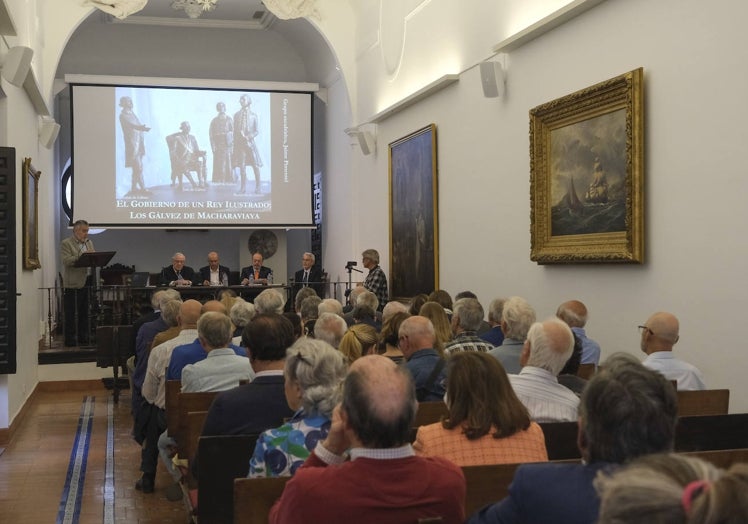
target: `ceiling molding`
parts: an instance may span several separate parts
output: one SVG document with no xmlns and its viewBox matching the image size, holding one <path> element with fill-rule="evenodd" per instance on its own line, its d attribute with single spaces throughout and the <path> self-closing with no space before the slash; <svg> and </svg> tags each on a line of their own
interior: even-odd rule
<svg viewBox="0 0 748 524">
<path fill-rule="evenodd" d="M 152 26 L 175 27 L 222 29 L 259 30 L 267 29 L 276 19 L 274 15 L 268 11 L 264 11 L 263 17 L 251 20 L 232 20 L 201 18 L 194 19 L 151 16 L 143 16 L 133 15 L 121 20 L 107 14 L 107 22 L 113 24 L 123 24 Z"/>
</svg>

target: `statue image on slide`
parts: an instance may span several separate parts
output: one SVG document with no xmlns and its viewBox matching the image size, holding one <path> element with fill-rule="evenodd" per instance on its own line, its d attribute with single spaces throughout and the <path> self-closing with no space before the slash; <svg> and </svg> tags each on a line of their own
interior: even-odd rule
<svg viewBox="0 0 748 524">
<path fill-rule="evenodd" d="M 118 105 L 122 108 L 119 118 L 123 134 L 125 150 L 125 166 L 132 169 L 131 193 L 139 192 L 148 193 L 145 184 L 143 174 L 143 157 L 145 153 L 144 138 L 143 133 L 150 131 L 150 127 L 143 125 L 133 111 L 133 104 L 132 99 L 128 96 L 122 96 Z"/>
<path fill-rule="evenodd" d="M 250 166 L 254 173 L 256 194 L 261 193 L 260 169 L 263 165 L 254 139 L 259 133 L 257 114 L 251 111 L 251 98 L 245 94 L 240 97 L 241 108 L 234 116 L 234 164 L 239 173 L 239 178 L 241 182 L 240 193 L 246 193 L 246 167 Z"/>
</svg>

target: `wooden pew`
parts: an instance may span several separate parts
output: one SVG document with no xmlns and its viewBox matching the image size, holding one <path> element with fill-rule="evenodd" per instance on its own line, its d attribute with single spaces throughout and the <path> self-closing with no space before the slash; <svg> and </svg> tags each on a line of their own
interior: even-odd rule
<svg viewBox="0 0 748 524">
<path fill-rule="evenodd" d="M 208 413 L 207 411 L 192 411 L 187 413 L 187 426 L 186 439 L 184 443 L 184 457 L 191 461 L 195 455 L 198 449 L 198 443 L 201 436 L 203 426 Z"/>
<path fill-rule="evenodd" d="M 165 387 L 165 406 L 167 422 L 167 432 L 173 439 L 179 430 L 179 396 L 181 389 L 181 380 L 167 380 Z"/>
<path fill-rule="evenodd" d="M 681 452 L 748 448 L 748 413 L 736 414 L 684 417 L 679 418 L 676 426 L 675 443 L 674 448 L 676 452 Z"/>
<path fill-rule="evenodd" d="M 432 401 L 428 402 L 419 402 L 413 426 L 418 427 L 424 425 L 432 424 L 440 421 L 442 417 L 448 415 L 448 410 L 446 404 L 442 401 Z"/>
<path fill-rule="evenodd" d="M 234 508 L 234 524 L 267 524 L 270 510 L 275 502 L 281 495 L 286 483 L 292 477 L 276 477 L 278 478 L 235 479 L 233 492 Z"/>
<path fill-rule="evenodd" d="M 580 459 L 581 455 L 577 445 L 578 423 L 576 422 L 547 422 L 539 424 L 543 430 L 548 457 L 550 461 L 563 460 Z"/>
<path fill-rule="evenodd" d="M 679 416 L 724 415 L 728 413 L 729 403 L 729 389 L 715 389 L 711 390 L 691 391 L 677 391 L 678 401 L 678 412 Z"/>
<path fill-rule="evenodd" d="M 576 374 L 577 376 L 586 380 L 589 380 L 595 372 L 595 363 L 587 363 L 585 364 L 580 364 Z"/>
<path fill-rule="evenodd" d="M 203 436 L 199 438 L 198 451 L 200 459 L 200 468 L 198 482 L 198 512 L 200 524 L 229 524 L 233 522 L 234 508 L 233 488 L 234 479 L 241 478 L 246 478 L 249 468 L 249 461 L 253 453 L 258 435 Z"/>
<path fill-rule="evenodd" d="M 177 442 L 177 448 L 179 456 L 187 459 L 191 458 L 190 451 L 190 444 L 188 443 L 189 433 L 189 422 L 188 413 L 193 412 L 207 411 L 218 392 L 192 392 L 188 393 L 180 393 L 178 403 L 178 427 L 177 431 L 173 436 Z M 168 423 L 168 407 L 167 409 L 167 425 Z M 171 431 L 168 435 L 172 436 Z"/>
</svg>

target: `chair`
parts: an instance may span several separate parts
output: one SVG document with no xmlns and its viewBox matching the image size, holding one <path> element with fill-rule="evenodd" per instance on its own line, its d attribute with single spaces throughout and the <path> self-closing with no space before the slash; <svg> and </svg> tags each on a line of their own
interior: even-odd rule
<svg viewBox="0 0 748 524">
<path fill-rule="evenodd" d="M 270 510 L 275 502 L 281 495 L 286 483 L 292 477 L 277 477 L 273 478 L 234 479 L 234 524 L 267 524 Z"/>
<path fill-rule="evenodd" d="M 183 133 L 178 132 L 167 136 L 166 140 L 169 151 L 171 168 L 171 182 L 172 186 L 177 185 L 179 190 L 183 190 L 182 176 L 186 176 L 192 185 L 192 189 L 203 187 L 207 184 L 206 152 L 201 150 L 192 151 L 186 146 L 183 137 Z M 195 172 L 198 177 L 198 183 L 196 184 L 190 172 Z"/>
</svg>

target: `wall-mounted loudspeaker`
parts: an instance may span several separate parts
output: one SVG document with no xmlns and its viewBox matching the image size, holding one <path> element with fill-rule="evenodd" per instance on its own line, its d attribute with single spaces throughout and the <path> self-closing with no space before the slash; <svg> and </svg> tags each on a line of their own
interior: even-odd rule
<svg viewBox="0 0 748 524">
<path fill-rule="evenodd" d="M 370 132 L 366 131 L 360 131 L 357 136 L 359 144 L 361 150 L 364 155 L 368 155 L 375 151 L 376 147 L 376 139 Z"/>
<path fill-rule="evenodd" d="M 505 89 L 505 72 L 501 63 L 494 61 L 485 61 L 480 64 L 480 70 L 481 82 L 484 96 L 488 98 L 494 98 L 503 96 Z"/>
<path fill-rule="evenodd" d="M 33 51 L 30 47 L 16 46 L 9 49 L 2 58 L 2 77 L 11 84 L 18 87 L 22 86 L 29 72 L 33 55 Z"/>
<path fill-rule="evenodd" d="M 39 128 L 39 141 L 46 149 L 51 149 L 58 136 L 61 126 L 53 120 L 41 122 Z"/>
</svg>

